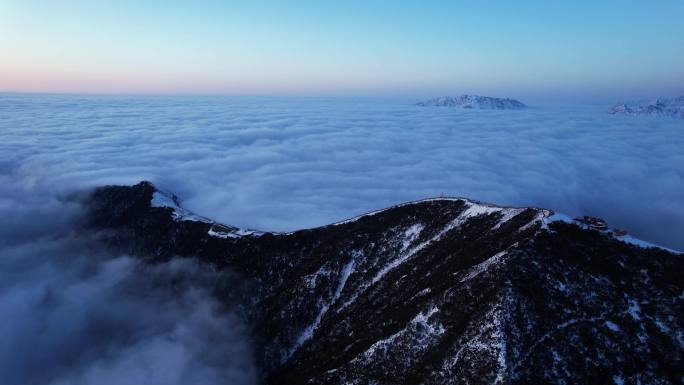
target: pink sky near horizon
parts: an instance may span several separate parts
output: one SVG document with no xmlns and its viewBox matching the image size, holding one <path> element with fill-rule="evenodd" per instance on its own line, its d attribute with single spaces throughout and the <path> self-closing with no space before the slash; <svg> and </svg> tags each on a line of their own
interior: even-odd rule
<svg viewBox="0 0 684 385">
<path fill-rule="evenodd" d="M 514 97 L 568 95 L 607 99 L 646 96 L 673 96 L 684 92 L 684 53 L 677 37 L 684 35 L 684 2 L 665 1 L 669 6 L 652 7 L 640 2 L 621 2 L 621 8 L 587 2 L 553 6 L 532 2 L 429 2 L 425 4 L 355 1 L 308 4 L 203 2 L 199 3 L 119 0 L 86 1 L 0 0 L 0 92 L 201 94 L 326 96 L 341 95 L 413 96 L 470 93 Z"/>
</svg>

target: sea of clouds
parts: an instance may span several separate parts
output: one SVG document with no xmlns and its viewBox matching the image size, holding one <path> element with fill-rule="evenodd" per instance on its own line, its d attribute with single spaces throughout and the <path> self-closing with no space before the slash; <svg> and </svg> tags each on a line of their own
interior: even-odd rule
<svg viewBox="0 0 684 385">
<path fill-rule="evenodd" d="M 144 178 L 179 195 L 188 209 L 229 224 L 274 231 L 292 230 L 321 225 L 404 201 L 437 196 L 441 194 L 467 197 L 499 204 L 544 206 L 569 215 L 589 214 L 604 217 L 613 226 L 629 230 L 635 237 L 684 250 L 684 120 L 660 117 L 615 116 L 605 113 L 610 104 L 579 106 L 535 106 L 525 111 L 488 111 L 419 107 L 404 101 L 278 98 L 73 96 L 0 94 L 0 174 L 29 190 L 58 193 L 109 183 L 136 183 Z"/>
<path fill-rule="evenodd" d="M 62 199 L 74 191 L 104 184 L 132 184 L 146 179 L 178 195 L 187 209 L 228 224 L 272 231 L 285 231 L 322 225 L 404 201 L 444 195 L 461 196 L 499 204 L 543 206 L 572 216 L 586 214 L 604 217 L 611 226 L 628 229 L 635 237 L 684 251 L 684 120 L 659 117 L 612 116 L 606 113 L 608 105 L 536 106 L 524 111 L 488 111 L 418 107 L 407 101 L 339 99 L 24 95 L 0 94 L 0 312 L 6 319 L 0 326 L 0 383 L 103 383 L 102 379 L 126 373 L 134 384 L 147 377 L 146 383 L 251 383 L 256 378 L 244 325 L 233 311 L 211 301 L 210 272 L 191 262 L 176 261 L 153 268 L 143 267 L 132 258 L 100 252 L 84 235 L 75 233 L 72 223 L 81 213 L 79 206 Z M 191 290 L 171 292 L 162 283 L 186 270 Z"/>
</svg>

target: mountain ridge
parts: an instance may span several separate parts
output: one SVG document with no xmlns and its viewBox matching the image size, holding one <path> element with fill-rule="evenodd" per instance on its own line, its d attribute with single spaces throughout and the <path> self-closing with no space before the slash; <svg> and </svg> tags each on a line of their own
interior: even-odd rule
<svg viewBox="0 0 684 385">
<path fill-rule="evenodd" d="M 267 231 L 248 228 L 248 229 L 227 225 L 193 213 L 182 207 L 177 198 L 170 198 L 176 194 L 159 189 L 150 182 L 141 182 L 150 184 L 156 191 L 152 199 L 152 206 L 170 208 L 174 210 L 173 218 L 210 223 L 230 231 L 216 231 L 210 230 L 210 235 L 221 237 L 233 237 L 249 235 L 260 235 L 267 233 L 278 235 L 288 235 L 299 231 L 310 230 L 348 223 L 391 209 L 414 204 L 438 201 L 464 201 L 472 205 L 500 209 L 521 209 L 528 208 L 545 212 L 543 222 L 545 226 L 550 222 L 559 221 L 576 224 L 582 226 L 587 226 L 577 219 L 539 206 L 521 206 L 503 205 L 482 201 L 460 196 L 442 196 L 412 200 L 399 203 L 384 208 L 363 213 L 331 223 L 314 227 L 298 229 L 293 231 Z M 615 238 L 621 241 L 644 247 L 654 247 L 678 254 L 682 254 L 683 252 L 626 235 L 622 235 Z M 606 227 L 605 232 L 610 233 L 615 229 Z M 157 194 L 164 197 L 157 199 Z"/>
<path fill-rule="evenodd" d="M 264 381 L 271 384 L 330 383 L 478 383 L 591 382 L 624 379 L 676 384 L 684 353 L 684 337 L 681 333 L 684 293 L 676 272 L 682 270 L 681 256 L 659 249 L 646 249 L 618 241 L 604 233 L 561 221 L 544 221 L 552 216 L 548 209 L 491 207 L 456 198 L 436 199 L 392 207 L 331 225 L 283 234 L 261 232 L 222 238 L 210 234 L 215 223 L 189 220 L 176 216 L 174 208 L 152 206 L 156 190 L 150 182 L 131 186 L 112 186 L 96 189 L 89 201 L 88 227 L 98 229 L 103 243 L 127 252 L 154 260 L 189 255 L 222 269 L 231 268 L 251 281 L 253 289 L 243 300 L 258 339 L 258 358 L 265 374 Z M 236 234 L 236 228 L 223 225 L 227 234 Z"/>
<path fill-rule="evenodd" d="M 500 98 L 484 96 L 464 94 L 456 97 L 448 96 L 444 96 L 431 99 L 422 102 L 418 102 L 416 105 L 424 107 L 434 106 L 435 107 L 459 107 L 465 109 L 483 109 L 506 110 L 515 110 L 528 108 L 525 104 L 517 100 L 508 98 Z"/>
<path fill-rule="evenodd" d="M 678 96 L 680 97 L 668 98 L 660 98 L 649 100 L 626 103 L 617 103 L 607 111 L 611 114 L 657 116 L 664 116 L 684 118 L 684 96 Z"/>
</svg>

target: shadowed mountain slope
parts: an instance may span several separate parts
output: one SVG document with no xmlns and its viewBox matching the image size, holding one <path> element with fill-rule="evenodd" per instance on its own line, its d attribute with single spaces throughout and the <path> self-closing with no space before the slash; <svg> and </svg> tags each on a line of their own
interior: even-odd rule
<svg viewBox="0 0 684 385">
<path fill-rule="evenodd" d="M 327 226 L 284 234 L 255 231 L 219 224 L 182 209 L 175 195 L 159 191 L 149 182 L 131 186 L 105 186 L 94 191 L 88 202 L 87 227 L 109 246 L 154 261 L 179 256 L 195 257 L 220 269 L 228 269 L 244 277 L 250 289 L 241 294 L 246 316 L 252 322 L 265 382 L 273 384 L 363 384 L 620 383 L 681 383 L 684 370 L 684 285 L 681 274 L 684 269 L 681 255 L 657 248 L 644 248 L 617 240 L 605 232 L 585 228 L 573 222 L 554 221 L 553 213 L 546 209 L 499 207 L 459 198 L 440 198 L 411 202 Z"/>
</svg>

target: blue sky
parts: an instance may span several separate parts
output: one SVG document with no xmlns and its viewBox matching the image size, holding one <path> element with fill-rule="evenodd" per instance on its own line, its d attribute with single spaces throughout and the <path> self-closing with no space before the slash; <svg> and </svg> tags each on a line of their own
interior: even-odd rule
<svg viewBox="0 0 684 385">
<path fill-rule="evenodd" d="M 485 2 L 463 1 L 404 2 L 394 1 L 260 1 L 238 2 L 214 1 L 90 1 L 0 0 L 0 91 L 166 93 L 277 95 L 426 95 L 463 92 L 515 95 L 653 96 L 679 94 L 684 86 L 684 2 L 680 0 L 644 1 L 491 1 Z"/>
</svg>

